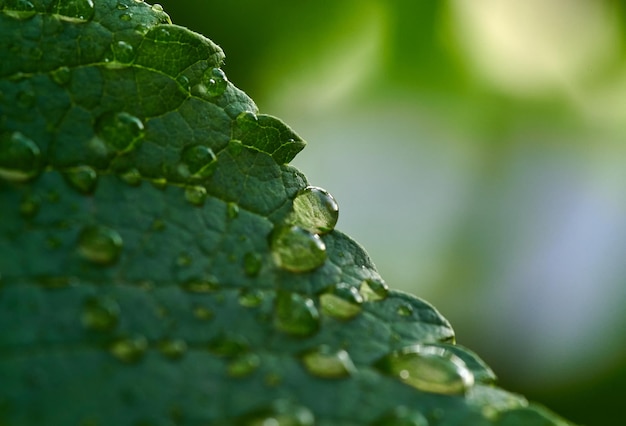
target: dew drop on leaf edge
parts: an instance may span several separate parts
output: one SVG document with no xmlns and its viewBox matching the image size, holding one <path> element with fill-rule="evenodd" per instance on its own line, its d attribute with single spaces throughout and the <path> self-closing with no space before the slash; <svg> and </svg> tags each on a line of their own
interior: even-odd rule
<svg viewBox="0 0 626 426">
<path fill-rule="evenodd" d="M 121 253 L 123 246 L 123 240 L 119 233 L 114 229 L 100 225 L 91 225 L 83 228 L 79 234 L 78 239 L 78 253 L 85 259 L 94 263 L 104 265 L 109 265 L 115 262 Z"/>
<path fill-rule="evenodd" d="M 381 279 L 374 279 L 370 278 L 363 281 L 362 282 L 359 289 L 359 292 L 365 301 L 376 301 L 383 300 L 388 297 L 389 290 L 388 285 Z"/>
<path fill-rule="evenodd" d="M 224 72 L 219 68 L 212 68 L 205 71 L 203 78 L 203 83 L 206 88 L 207 94 L 211 97 L 217 97 L 222 95 L 226 89 L 228 82 L 227 78 Z"/>
<path fill-rule="evenodd" d="M 299 193 L 293 200 L 293 209 L 289 221 L 294 224 L 312 233 L 323 234 L 333 230 L 338 220 L 339 210 L 336 200 L 328 192 L 321 188 L 312 186 L 308 186 Z"/>
</svg>

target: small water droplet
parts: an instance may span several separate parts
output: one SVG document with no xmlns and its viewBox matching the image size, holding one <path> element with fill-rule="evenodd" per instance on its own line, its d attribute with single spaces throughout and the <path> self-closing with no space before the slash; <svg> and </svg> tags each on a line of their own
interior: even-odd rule
<svg viewBox="0 0 626 426">
<path fill-rule="evenodd" d="M 139 24 L 134 28 L 135 32 L 136 32 L 141 35 L 146 35 L 148 32 L 150 28 L 148 25 L 144 24 Z M 130 17 L 126 20 L 130 21 L 132 18 L 132 16 L 128 16 Z M 123 15 L 121 15 L 120 18 L 121 20 Z"/>
<path fill-rule="evenodd" d="M 132 168 L 127 170 L 120 175 L 120 177 L 123 181 L 132 186 L 136 186 L 140 185 L 142 181 L 142 177 L 139 171 L 135 168 Z"/>
<path fill-rule="evenodd" d="M 120 1 L 119 1 L 116 6 L 118 10 L 125 10 L 129 8 L 130 7 L 126 4 Z"/>
<path fill-rule="evenodd" d="M 320 303 L 323 313 L 335 318 L 345 320 L 353 318 L 361 312 L 362 308 L 363 298 L 355 287 L 349 285 L 344 283 L 339 283 L 320 296 Z"/>
<path fill-rule="evenodd" d="M 85 22 L 90 20 L 93 18 L 95 10 L 93 0 L 56 0 L 53 4 L 50 10 L 62 18 L 70 21 L 81 22 Z"/>
<path fill-rule="evenodd" d="M 371 426 L 429 426 L 429 423 L 426 417 L 418 411 L 409 409 L 404 406 L 399 406 L 386 413 L 375 421 Z"/>
<path fill-rule="evenodd" d="M 34 5 L 30 1 L 26 0 L 6 0 L 4 6 L 3 12 L 8 16 L 12 18 L 20 20 L 24 20 L 33 17 L 37 12 Z"/>
<path fill-rule="evenodd" d="M 109 265 L 115 262 L 118 258 L 122 250 L 123 245 L 123 241 L 120 235 L 116 230 L 100 225 L 93 225 L 83 228 L 78 237 L 78 253 L 87 260 L 97 264 L 105 265 Z"/>
<path fill-rule="evenodd" d="M 53 81 L 60 86 L 64 86 L 68 84 L 71 78 L 71 71 L 69 67 L 65 66 L 62 66 L 51 72 L 51 76 Z"/>
<path fill-rule="evenodd" d="M 79 192 L 85 194 L 92 194 L 96 188 L 97 180 L 97 172 L 90 166 L 83 165 L 81 166 L 74 167 L 63 172 L 63 175 L 67 183 Z"/>
<path fill-rule="evenodd" d="M 261 305 L 265 297 L 265 295 L 262 291 L 258 290 L 243 290 L 238 299 L 240 305 L 246 307 L 252 308 L 257 307 Z"/>
<path fill-rule="evenodd" d="M 127 64 L 133 62 L 135 55 L 134 49 L 132 45 L 124 41 L 116 41 L 111 44 L 111 49 L 114 56 L 115 61 L 123 64 Z"/>
<path fill-rule="evenodd" d="M 185 197 L 188 202 L 196 206 L 203 206 L 206 200 L 207 196 L 207 192 L 205 187 L 199 186 L 190 186 L 185 189 Z"/>
<path fill-rule="evenodd" d="M 161 4 L 156 3 L 151 6 L 151 10 L 155 12 L 163 12 L 164 10 Z"/>
<path fill-rule="evenodd" d="M 184 75 L 179 75 L 176 79 L 177 82 L 182 89 L 185 94 L 191 90 L 190 84 L 190 81 L 188 77 Z"/>
<path fill-rule="evenodd" d="M 119 320 L 120 310 L 118 303 L 112 298 L 107 296 L 89 297 L 83 305 L 83 310 L 81 320 L 84 327 L 91 330 L 98 331 L 112 331 L 117 325 Z"/>
<path fill-rule="evenodd" d="M 249 252 L 244 255 L 243 261 L 244 265 L 244 270 L 246 274 L 251 277 L 254 277 L 258 275 L 262 267 L 262 257 L 260 254 L 253 252 Z"/>
<path fill-rule="evenodd" d="M 253 353 L 246 353 L 236 357 L 228 364 L 227 369 L 229 375 L 233 377 L 240 378 L 248 376 L 258 369 L 260 365 L 261 361 L 259 356 Z"/>
<path fill-rule="evenodd" d="M 308 336 L 317 332 L 320 325 L 320 319 L 319 312 L 312 299 L 296 293 L 286 292 L 281 292 L 277 294 L 273 325 L 280 331 L 295 336 Z"/>
<path fill-rule="evenodd" d="M 210 148 L 203 145 L 192 145 L 194 146 L 189 146 L 184 149 L 181 154 L 181 160 L 187 167 L 190 174 L 194 177 L 207 177 L 211 175 L 214 169 L 215 164 L 217 158 L 213 151 Z"/>
<path fill-rule="evenodd" d="M 249 346 L 247 342 L 241 337 L 236 335 L 222 334 L 210 341 L 209 346 L 209 350 L 218 356 L 231 357 L 237 356 L 247 351 Z"/>
<path fill-rule="evenodd" d="M 332 350 L 329 346 L 323 345 L 316 349 L 308 352 L 303 355 L 301 359 L 304 366 L 307 371 L 315 376 L 327 379 L 343 378 L 348 376 L 355 372 L 356 368 L 353 363 L 348 353 L 344 350 Z"/>
<path fill-rule="evenodd" d="M 388 297 L 389 289 L 386 283 L 381 279 L 365 279 L 361 284 L 359 291 L 361 295 L 365 301 L 376 301 L 383 300 Z"/>
<path fill-rule="evenodd" d="M 0 136 L 0 177 L 9 180 L 19 182 L 28 180 L 38 175 L 40 171 L 41 163 L 41 153 L 39 147 L 30 139 L 19 132 L 14 132 Z"/>
<path fill-rule="evenodd" d="M 39 199 L 33 196 L 26 196 L 21 202 L 19 207 L 21 215 L 25 218 L 31 218 L 35 216 L 39 210 L 40 206 L 40 202 Z"/>
<path fill-rule="evenodd" d="M 156 188 L 162 190 L 166 187 L 168 182 L 166 178 L 162 177 L 158 178 L 155 178 L 150 180 L 151 184 Z"/>
<path fill-rule="evenodd" d="M 413 345 L 394 352 L 382 359 L 377 365 L 383 372 L 399 379 L 405 383 L 417 389 L 428 392 L 453 395 L 464 394 L 474 383 L 474 376 L 463 361 L 450 351 L 440 347 L 425 345 Z"/>
<path fill-rule="evenodd" d="M 167 28 L 163 27 L 158 27 L 153 30 L 154 35 L 154 39 L 155 41 L 168 42 L 173 41 L 171 35 L 170 31 Z"/>
<path fill-rule="evenodd" d="M 206 71 L 203 76 L 203 82 L 206 87 L 207 94 L 211 97 L 217 97 L 222 95 L 226 89 L 228 82 L 227 78 L 225 74 L 221 69 L 217 68 L 213 68 Z"/>
<path fill-rule="evenodd" d="M 212 277 L 206 277 L 202 279 L 192 279 L 185 282 L 181 285 L 183 289 L 189 292 L 196 293 L 208 293 L 213 292 L 219 289 L 219 286 L 217 278 L 210 276 Z"/>
<path fill-rule="evenodd" d="M 114 357 L 123 362 L 128 363 L 136 363 L 142 359 L 148 347 L 148 340 L 143 336 L 135 336 L 132 337 L 120 339 L 116 341 L 109 347 L 109 351 Z"/>
<path fill-rule="evenodd" d="M 280 227 L 272 233 L 270 244 L 274 261 L 280 268 L 288 270 L 292 272 L 307 272 L 315 269 L 323 265 L 326 259 L 326 248 L 324 243 L 317 234 L 313 234 L 297 226 L 287 226 L 285 227 Z"/>
<path fill-rule="evenodd" d="M 239 208 L 238 204 L 233 202 L 229 202 L 227 205 L 227 217 L 230 219 L 234 219 L 238 217 L 239 213 Z"/>
<path fill-rule="evenodd" d="M 236 423 L 249 426 L 312 426 L 316 423 L 312 413 L 308 408 L 283 400 L 278 400 L 269 406 L 255 410 L 244 416 Z"/>
<path fill-rule="evenodd" d="M 211 310 L 203 306 L 195 306 L 192 311 L 194 316 L 196 319 L 204 321 L 209 320 L 213 318 L 214 314 Z"/>
<path fill-rule="evenodd" d="M 166 357 L 170 359 L 174 360 L 182 358 L 187 351 L 188 347 L 187 343 L 181 339 L 162 340 L 164 341 L 159 342 L 158 347 L 159 351 Z"/>
<path fill-rule="evenodd" d="M 313 186 L 309 186 L 300 192 L 293 201 L 293 210 L 288 220 L 293 224 L 298 226 L 312 233 L 321 234 L 329 232 L 333 230 L 337 222 L 339 213 L 338 205 L 334 198 L 326 190 Z"/>
<path fill-rule="evenodd" d="M 143 137 L 144 131 L 144 125 L 140 119 L 132 115 L 125 112 L 119 112 L 115 113 L 106 113 L 99 118 L 96 123 L 96 133 L 107 145 L 111 149 L 115 152 L 121 153 L 126 152 L 131 150 L 140 142 Z"/>
<path fill-rule="evenodd" d="M 413 312 L 413 307 L 409 304 L 403 303 L 397 307 L 397 314 L 401 316 L 406 317 L 411 316 Z"/>
</svg>

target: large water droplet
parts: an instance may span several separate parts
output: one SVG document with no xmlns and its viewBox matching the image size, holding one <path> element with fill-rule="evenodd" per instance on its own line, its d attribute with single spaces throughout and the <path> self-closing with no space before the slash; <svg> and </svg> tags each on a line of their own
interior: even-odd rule
<svg viewBox="0 0 626 426">
<path fill-rule="evenodd" d="M 112 150 L 119 153 L 130 151 L 140 142 L 143 137 L 144 131 L 144 125 L 140 119 L 132 115 L 125 112 L 120 112 L 116 113 L 107 113 L 101 116 L 96 123 L 96 133 L 107 145 Z"/>
<path fill-rule="evenodd" d="M 305 353 L 302 357 L 302 362 L 307 371 L 318 377 L 329 379 L 340 378 L 346 377 L 355 372 L 356 369 L 348 353 L 344 350 L 333 350 L 329 347 L 324 345 L 312 351 Z"/>
<path fill-rule="evenodd" d="M 230 376 L 239 378 L 248 376 L 258 369 L 261 361 L 258 355 L 251 353 L 246 353 L 236 357 L 228 364 L 227 371 Z"/>
<path fill-rule="evenodd" d="M 51 76 L 53 81 L 59 85 L 64 86 L 69 83 L 71 76 L 71 72 L 70 68 L 66 66 L 62 66 L 51 72 Z"/>
<path fill-rule="evenodd" d="M 411 410 L 404 406 L 399 406 L 386 413 L 375 421 L 371 426 L 429 426 L 429 422 L 423 414 L 416 410 Z"/>
<path fill-rule="evenodd" d="M 320 324 L 320 320 L 319 313 L 312 299 L 296 293 L 286 292 L 279 292 L 276 299 L 274 326 L 282 332 L 296 336 L 306 336 L 314 334 L 318 331 Z"/>
<path fill-rule="evenodd" d="M 19 132 L 14 132 L 0 136 L 0 177 L 13 181 L 24 181 L 39 175 L 41 164 L 41 153 L 39 147 L 30 139 Z"/>
<path fill-rule="evenodd" d="M 120 309 L 118 304 L 113 298 L 105 296 L 101 296 L 97 297 L 91 297 L 86 300 L 83 306 L 83 310 L 81 319 L 84 327 L 91 330 L 100 331 L 111 331 L 116 327 L 119 319 Z"/>
<path fill-rule="evenodd" d="M 4 6 L 3 13 L 15 19 L 24 20 L 32 17 L 36 14 L 36 10 L 34 4 L 27 0 L 5 0 Z"/>
<path fill-rule="evenodd" d="M 181 285 L 183 289 L 189 292 L 196 293 L 208 293 L 216 291 L 219 289 L 219 284 L 217 278 L 212 276 L 208 276 L 201 279 L 192 279 L 185 282 Z"/>
<path fill-rule="evenodd" d="M 440 347 L 425 345 L 413 345 L 392 353 L 380 361 L 377 365 L 383 372 L 399 379 L 405 383 L 417 389 L 427 392 L 455 395 L 464 394 L 474 383 L 474 376 L 463 361 L 450 351 Z"/>
<path fill-rule="evenodd" d="M 85 259 L 97 264 L 106 265 L 114 263 L 118 258 L 122 250 L 123 245 L 123 241 L 119 233 L 114 229 L 99 225 L 94 225 L 83 228 L 78 237 L 78 253 Z"/>
<path fill-rule="evenodd" d="M 72 21 L 84 22 L 93 19 L 95 9 L 93 0 L 57 0 L 52 5 L 50 11 L 60 16 L 61 18 Z"/>
<path fill-rule="evenodd" d="M 205 203 L 207 196 L 207 192 L 205 187 L 199 186 L 190 186 L 185 189 L 185 197 L 188 202 L 196 206 L 201 206 Z"/>
<path fill-rule="evenodd" d="M 237 424 L 249 426 L 313 426 L 315 422 L 312 412 L 307 408 L 290 402 L 285 400 L 280 400 L 267 407 L 256 410 L 243 417 Z"/>
<path fill-rule="evenodd" d="M 326 248 L 324 243 L 318 235 L 309 232 L 297 226 L 287 226 L 285 227 L 280 227 L 273 232 L 271 236 L 271 248 L 274 261 L 281 268 L 294 272 L 307 272 L 315 269 L 321 266 L 326 260 Z"/>
<path fill-rule="evenodd" d="M 312 233 L 321 234 L 329 232 L 333 230 L 337 222 L 339 213 L 338 205 L 334 198 L 325 190 L 314 186 L 309 186 L 300 192 L 293 201 L 293 212 L 288 220 L 292 223 Z"/>
<path fill-rule="evenodd" d="M 181 339 L 170 339 L 159 342 L 158 347 L 159 351 L 166 357 L 170 359 L 174 360 L 182 358 L 187 351 L 188 347 L 187 343 Z"/>
<path fill-rule="evenodd" d="M 68 184 L 81 193 L 86 194 L 92 194 L 96 187 L 97 181 L 97 173 L 92 167 L 84 165 L 82 166 L 78 166 L 64 171 L 63 175 Z"/>
<path fill-rule="evenodd" d="M 378 301 L 387 298 L 389 291 L 387 284 L 381 279 L 365 279 L 361 284 L 359 291 L 365 302 L 366 301 Z"/>
<path fill-rule="evenodd" d="M 338 319 L 346 320 L 354 317 L 360 313 L 362 309 L 363 298 L 355 287 L 349 285 L 344 283 L 339 283 L 320 296 L 320 303 L 323 313 Z"/>
<path fill-rule="evenodd" d="M 262 267 L 262 257 L 260 254 L 253 252 L 249 252 L 244 255 L 243 263 L 244 261 L 244 270 L 246 274 L 251 277 L 254 277 L 258 275 Z"/>
<path fill-rule="evenodd" d="M 135 55 L 134 49 L 132 45 L 124 41 L 116 41 L 111 44 L 111 50 L 113 54 L 115 61 L 123 64 L 127 64 L 133 62 Z"/>
<path fill-rule="evenodd" d="M 151 10 L 155 12 L 163 12 L 164 10 L 161 4 L 156 3 L 151 6 Z"/>
<path fill-rule="evenodd" d="M 210 176 L 215 168 L 216 160 L 216 156 L 210 148 L 203 145 L 194 145 L 185 148 L 181 154 L 181 160 L 187 168 L 189 175 L 201 178 Z"/>
<path fill-rule="evenodd" d="M 110 353 L 119 360 L 126 363 L 134 363 L 139 361 L 144 355 L 148 347 L 148 340 L 143 336 L 135 336 L 132 337 L 120 339 L 114 342 L 109 348 Z"/>
<path fill-rule="evenodd" d="M 221 69 L 217 68 L 213 68 L 206 71 L 203 76 L 203 82 L 206 87 L 207 94 L 212 97 L 216 97 L 222 95 L 226 89 L 228 82 L 225 73 Z"/>
</svg>

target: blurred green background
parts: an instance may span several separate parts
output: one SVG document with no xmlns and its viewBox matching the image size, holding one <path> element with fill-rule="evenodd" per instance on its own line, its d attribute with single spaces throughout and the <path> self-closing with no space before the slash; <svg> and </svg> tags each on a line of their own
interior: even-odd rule
<svg viewBox="0 0 626 426">
<path fill-rule="evenodd" d="M 494 368 L 503 387 L 522 393 L 582 425 L 610 425 L 622 418 L 620 404 L 626 394 L 626 184 L 626 95 L 625 4 L 615 0 L 472 0 L 425 1 L 409 0 L 258 1 L 162 0 L 173 22 L 203 33 L 224 48 L 227 58 L 224 69 L 232 82 L 253 97 L 262 112 L 281 117 L 310 143 L 293 164 L 305 172 L 311 184 L 329 189 L 341 205 L 339 228 L 364 245 L 390 286 L 415 293 L 434 304 L 454 325 L 458 342 L 477 351 Z"/>
</svg>

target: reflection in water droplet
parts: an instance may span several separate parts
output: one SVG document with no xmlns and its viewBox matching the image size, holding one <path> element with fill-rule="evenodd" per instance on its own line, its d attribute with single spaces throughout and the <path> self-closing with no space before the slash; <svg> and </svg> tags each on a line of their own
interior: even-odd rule
<svg viewBox="0 0 626 426">
<path fill-rule="evenodd" d="M 83 228 L 78 237 L 78 253 L 85 259 L 97 264 L 106 265 L 114 263 L 118 258 L 122 250 L 123 244 L 122 238 L 116 230 L 100 225 L 94 225 Z"/>
<path fill-rule="evenodd" d="M 97 297 L 91 297 L 86 300 L 83 306 L 83 310 L 81 319 L 84 327 L 91 330 L 98 331 L 111 331 L 117 326 L 119 318 L 120 310 L 118 303 L 113 298 L 106 296 L 101 296 Z"/>
<path fill-rule="evenodd" d="M 386 283 L 381 279 L 370 279 L 372 278 L 362 281 L 359 291 L 365 302 L 366 301 L 376 301 L 383 300 L 388 297 L 389 289 Z"/>
<path fill-rule="evenodd" d="M 238 299 L 240 305 L 245 307 L 249 307 L 251 308 L 260 306 L 264 299 L 265 295 L 262 291 L 258 290 L 243 290 Z"/>
<path fill-rule="evenodd" d="M 317 187 L 309 186 L 300 192 L 293 201 L 293 210 L 291 215 L 288 220 L 292 223 L 312 233 L 322 234 L 332 231 L 337 223 L 339 212 L 338 205 L 334 198 L 325 190 Z"/>
<path fill-rule="evenodd" d="M 132 115 L 125 112 L 119 112 L 115 113 L 107 113 L 101 116 L 96 123 L 96 134 L 106 143 L 109 148 L 118 153 L 130 151 L 138 144 L 143 137 L 144 129 L 144 125 L 140 119 Z"/>
<path fill-rule="evenodd" d="M 18 182 L 27 180 L 38 175 L 41 167 L 41 153 L 39 147 L 30 139 L 19 132 L 14 132 L 10 134 L 4 134 L 0 136 L 0 178 Z"/>
<path fill-rule="evenodd" d="M 312 412 L 307 408 L 290 402 L 285 400 L 279 400 L 269 406 L 255 410 L 242 418 L 236 423 L 248 426 L 313 426 L 315 422 Z"/>
<path fill-rule="evenodd" d="M 260 365 L 261 361 L 258 355 L 251 353 L 245 353 L 234 358 L 228 365 L 227 370 L 229 375 L 233 377 L 240 378 L 248 376 L 258 369 Z"/>
<path fill-rule="evenodd" d="M 307 371 L 315 376 L 328 379 L 341 378 L 346 377 L 355 372 L 356 368 L 353 363 L 348 353 L 344 350 L 333 351 L 330 347 L 324 345 L 303 355 L 301 359 L 303 364 Z"/>
<path fill-rule="evenodd" d="M 81 22 L 89 21 L 93 18 L 95 10 L 93 0 L 56 0 L 49 11 L 58 15 L 62 18 L 67 20 Z"/>
<path fill-rule="evenodd" d="M 230 202 L 227 205 L 227 215 L 229 219 L 234 219 L 238 217 L 239 213 L 239 206 L 236 204 L 238 203 Z"/>
<path fill-rule="evenodd" d="M 79 192 L 85 194 L 92 194 L 96 188 L 97 180 L 97 173 L 92 167 L 84 165 L 83 166 L 79 166 L 66 170 L 63 175 L 67 183 Z"/>
<path fill-rule="evenodd" d="M 251 277 L 254 277 L 258 275 L 262 267 L 262 258 L 260 254 L 253 252 L 249 252 L 244 255 L 243 263 L 244 261 L 244 270 L 246 274 Z"/>
<path fill-rule="evenodd" d="M 148 340 L 143 336 L 135 336 L 128 338 L 120 339 L 116 341 L 109 347 L 109 351 L 114 357 L 123 362 L 128 363 L 135 363 L 142 359 L 148 347 Z"/>
<path fill-rule="evenodd" d="M 221 69 L 217 68 L 213 68 L 208 70 L 204 73 L 203 80 L 205 87 L 206 85 L 207 94 L 212 97 L 216 97 L 222 95 L 226 89 L 228 82 L 225 73 Z"/>
<path fill-rule="evenodd" d="M 208 293 L 213 292 L 219 289 L 219 286 L 217 278 L 211 276 L 201 279 L 194 279 L 187 281 L 180 286 L 184 289 L 189 292 L 196 293 Z"/>
<path fill-rule="evenodd" d="M 188 348 L 187 344 L 184 340 L 180 339 L 173 339 L 171 340 L 164 340 L 158 343 L 158 347 L 159 351 L 166 357 L 173 360 L 180 359 L 186 352 Z"/>
<path fill-rule="evenodd" d="M 326 246 L 319 236 L 311 233 L 297 226 L 288 226 L 278 228 L 272 233 L 270 243 L 274 261 L 280 268 L 295 272 L 307 272 L 315 269 L 321 266 L 326 260 Z"/>
<path fill-rule="evenodd" d="M 190 186 L 185 188 L 185 197 L 188 202 L 196 206 L 201 206 L 205 203 L 207 196 L 207 192 L 205 187 L 199 186 Z"/>
<path fill-rule="evenodd" d="M 354 317 L 360 313 L 362 309 L 360 305 L 364 302 L 362 297 L 356 288 L 344 283 L 339 283 L 328 291 L 320 296 L 320 303 L 323 313 L 338 319 L 346 320 Z"/>
<path fill-rule="evenodd" d="M 132 168 L 127 170 L 120 175 L 120 177 L 123 181 L 132 186 L 137 186 L 141 184 L 142 178 L 142 177 L 139 171 L 135 168 Z"/>
<path fill-rule="evenodd" d="M 209 177 L 213 172 L 216 160 L 216 156 L 210 148 L 203 145 L 192 145 L 194 146 L 189 146 L 184 149 L 181 154 L 181 160 L 188 170 L 188 173 L 193 177 L 201 178 L 204 177 Z"/>
<path fill-rule="evenodd" d="M 36 14 L 36 10 L 34 4 L 27 0 L 6 0 L 4 3 L 4 8 L 2 11 L 3 13 L 12 18 L 22 20 L 27 19 L 32 17 Z"/>
<path fill-rule="evenodd" d="M 118 41 L 111 44 L 111 49 L 115 59 L 117 62 L 125 64 L 131 63 L 134 59 L 135 55 L 133 46 L 128 43 L 124 41 Z"/>
<path fill-rule="evenodd" d="M 319 313 L 312 299 L 296 293 L 285 292 L 281 292 L 277 295 L 274 315 L 274 324 L 275 328 L 282 332 L 296 336 L 306 336 L 314 334 L 318 331 L 320 324 L 320 320 Z"/>
<path fill-rule="evenodd" d="M 20 214 L 25 218 L 31 218 L 35 216 L 39 210 L 40 206 L 40 202 L 38 198 L 31 196 L 26 196 L 21 202 L 19 208 Z"/>
<path fill-rule="evenodd" d="M 64 86 L 69 83 L 71 76 L 71 72 L 70 68 L 66 66 L 63 66 L 51 72 L 51 76 L 53 81 L 60 86 Z"/>
<path fill-rule="evenodd" d="M 452 395 L 463 394 L 474 384 L 474 376 L 463 361 L 450 351 L 440 347 L 425 345 L 414 345 L 392 353 L 380 361 L 377 365 L 383 372 L 399 379 L 405 383 L 417 389 L 427 392 Z"/>
<path fill-rule="evenodd" d="M 417 410 L 411 410 L 404 406 L 399 406 L 377 419 L 371 426 L 429 426 L 429 423 L 426 417 Z"/>
</svg>

